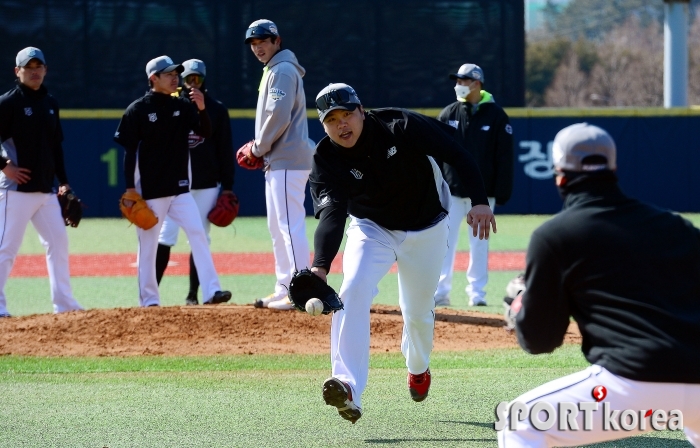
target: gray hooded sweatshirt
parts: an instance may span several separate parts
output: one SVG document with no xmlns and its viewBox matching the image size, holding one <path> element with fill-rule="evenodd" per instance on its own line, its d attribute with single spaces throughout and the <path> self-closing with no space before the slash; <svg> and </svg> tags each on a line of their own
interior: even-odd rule
<svg viewBox="0 0 700 448">
<path fill-rule="evenodd" d="M 304 88 L 302 78 L 306 71 L 298 62 L 293 52 L 286 49 L 280 51 L 271 58 L 263 72 L 263 77 L 260 84 L 255 123 L 255 145 L 252 150 L 255 156 L 264 157 L 266 170 L 310 170 L 315 144 L 308 136 L 308 126 Z"/>
</svg>

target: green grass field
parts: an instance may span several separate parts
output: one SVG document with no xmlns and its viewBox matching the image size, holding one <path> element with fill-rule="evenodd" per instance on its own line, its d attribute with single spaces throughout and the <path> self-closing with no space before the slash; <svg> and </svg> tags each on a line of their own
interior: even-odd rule
<svg viewBox="0 0 700 448">
<path fill-rule="evenodd" d="M 434 353 L 431 365 L 433 384 L 429 398 L 423 403 L 411 402 L 406 387 L 406 372 L 401 354 L 372 355 L 369 385 L 363 397 L 364 416 L 355 426 L 340 418 L 333 407 L 325 406 L 320 393 L 321 383 L 331 373 L 328 356 L 260 355 L 209 357 L 52 358 L 0 356 L 0 447 L 333 447 L 380 446 L 429 447 L 496 447 L 496 434 L 493 428 L 495 406 L 540 384 L 588 366 L 578 347 L 564 346 L 550 355 L 530 356 L 518 349 Z M 87 219 L 76 229 L 69 229 L 72 253 L 136 252 L 135 230 L 123 220 Z M 137 305 L 136 279 L 132 277 L 72 278 L 74 294 L 84 306 L 94 309 Z M 212 251 L 269 252 L 270 243 L 264 218 L 238 218 L 234 227 L 212 230 Z M 47 279 L 10 278 L 6 287 L 10 311 L 16 315 L 51 312 Z M 525 250 L 532 230 L 548 216 L 498 216 L 499 233 L 492 238 L 491 250 Z M 246 303 L 268 291 L 274 280 L 273 275 L 232 275 L 222 277 L 222 286 L 233 290 L 235 302 Z M 690 447 L 682 432 L 665 431 L 619 441 L 594 445 L 600 447 Z M 492 272 L 487 291 L 490 305 L 477 310 L 500 313 L 505 285 L 517 272 Z M 187 288 L 187 277 L 166 276 L 161 286 L 163 305 L 181 305 Z M 391 274 L 382 281 L 376 303 L 397 304 L 396 276 Z M 458 298 L 466 285 L 463 273 L 456 274 L 452 304 L 466 309 L 466 297 Z M 44 252 L 31 228 L 26 233 L 21 254 Z M 468 250 L 465 225 L 458 250 Z M 189 251 L 183 234 L 175 251 Z M 306 230 L 311 237 L 317 221 L 310 219 Z M 332 275 L 329 283 L 339 287 L 341 275 Z M 699 215 L 687 215 L 697 224 Z"/>
</svg>

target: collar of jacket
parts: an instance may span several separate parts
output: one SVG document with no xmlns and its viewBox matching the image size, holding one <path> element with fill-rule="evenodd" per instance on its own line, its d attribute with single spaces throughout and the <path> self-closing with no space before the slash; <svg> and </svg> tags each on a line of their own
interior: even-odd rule
<svg viewBox="0 0 700 448">
<path fill-rule="evenodd" d="M 564 201 L 563 209 L 565 209 L 581 202 L 603 196 L 624 196 L 619 188 L 616 173 L 610 170 L 604 170 L 602 171 L 587 173 L 566 173 L 567 181 L 565 185 L 561 187 L 557 187 Z"/>
<path fill-rule="evenodd" d="M 157 92 L 156 92 L 152 89 L 147 92 L 147 96 L 150 95 L 154 101 L 162 102 L 170 100 L 178 95 L 174 94 L 168 94 Z"/>
<path fill-rule="evenodd" d="M 43 84 L 36 90 L 30 88 L 22 83 L 18 79 L 16 82 L 20 90 L 24 96 L 33 99 L 39 99 L 47 96 L 48 92 L 47 88 Z"/>
<path fill-rule="evenodd" d="M 472 104 L 472 114 L 477 112 L 481 105 L 488 103 L 494 103 L 495 101 L 492 94 L 482 89 L 480 93 L 481 95 L 481 100 L 476 104 Z M 466 108 L 467 101 L 458 98 L 458 101 L 462 102 Z"/>
</svg>

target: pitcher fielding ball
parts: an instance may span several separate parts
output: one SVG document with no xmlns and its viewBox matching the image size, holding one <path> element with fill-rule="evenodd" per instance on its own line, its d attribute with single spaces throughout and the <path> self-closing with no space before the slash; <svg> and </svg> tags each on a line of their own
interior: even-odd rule
<svg viewBox="0 0 700 448">
<path fill-rule="evenodd" d="M 324 308 L 324 304 L 320 299 L 316 298 L 311 298 L 306 302 L 305 308 L 307 313 L 313 316 L 317 316 L 323 313 Z"/>
</svg>

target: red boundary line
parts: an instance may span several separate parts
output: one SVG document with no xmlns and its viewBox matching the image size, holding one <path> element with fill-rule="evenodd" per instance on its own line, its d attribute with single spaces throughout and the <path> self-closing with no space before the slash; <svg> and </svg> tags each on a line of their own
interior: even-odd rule
<svg viewBox="0 0 700 448">
<path fill-rule="evenodd" d="M 133 276 L 137 275 L 136 262 L 136 255 L 132 253 L 126 254 L 80 254 L 70 255 L 70 268 L 71 276 L 78 277 L 109 276 Z M 274 274 L 274 259 L 272 253 L 214 253 L 213 258 L 218 274 L 222 275 L 237 274 Z M 19 255 L 16 259 L 10 277 L 47 277 L 45 255 Z M 525 252 L 490 252 L 489 257 L 489 269 L 494 271 L 503 270 L 523 270 L 525 265 Z M 188 254 L 177 253 L 171 255 L 171 262 L 167 270 L 167 275 L 187 275 L 189 271 Z M 469 252 L 459 252 L 456 254 L 455 271 L 466 271 L 469 261 Z M 338 254 L 332 265 L 331 273 L 340 273 L 342 264 L 342 254 Z M 391 270 L 396 273 L 396 264 Z"/>
</svg>

